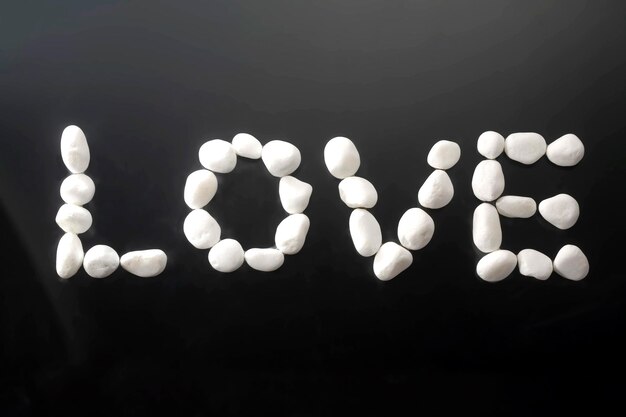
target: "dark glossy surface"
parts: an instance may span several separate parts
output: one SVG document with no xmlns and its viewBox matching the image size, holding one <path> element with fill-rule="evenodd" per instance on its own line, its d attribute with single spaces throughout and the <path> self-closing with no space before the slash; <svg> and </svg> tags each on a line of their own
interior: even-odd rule
<svg viewBox="0 0 626 417">
<path fill-rule="evenodd" d="M 323 415 L 401 408 L 516 413 L 608 406 L 623 390 L 626 278 L 618 264 L 623 256 L 626 112 L 626 15 L 623 1 L 564 2 L 390 2 L 386 1 L 300 2 L 93 2 L 77 1 L 66 7 L 21 2 L 0 13 L 0 187 L 2 206 L 3 273 L 0 282 L 0 415 L 187 415 L 259 413 L 267 408 L 277 415 Z M 193 249 L 184 238 L 181 224 L 188 211 L 181 196 L 186 175 L 198 168 L 197 150 L 207 138 L 229 139 L 242 130 L 266 141 L 285 138 L 299 147 L 304 158 L 296 176 L 315 187 L 307 214 L 313 223 L 304 249 L 273 274 L 254 272 L 246 267 L 226 276 L 211 270 L 204 251 Z M 538 200 L 566 191 L 579 201 L 582 215 L 573 229 L 559 232 L 540 219 L 503 220 L 504 247 L 515 251 L 531 246 L 553 256 L 564 243 L 578 244 L 590 258 L 591 274 L 578 284 L 554 275 L 544 283 L 515 274 L 499 284 L 486 284 L 473 275 L 478 256 L 471 241 L 471 214 L 478 202 L 471 193 L 471 175 L 480 158 L 474 145 L 484 130 L 540 132 L 549 142 L 568 132 L 576 133 L 586 145 L 585 159 L 573 169 L 555 168 L 545 158 L 529 168 L 502 158 L 509 194 L 529 195 Z M 437 229 L 430 245 L 414 254 L 414 265 L 395 280 L 382 284 L 371 273 L 372 260 L 357 256 L 347 232 L 349 211 L 339 200 L 335 181 L 322 164 L 325 141 L 340 134 L 354 139 L 362 155 L 361 174 L 377 186 L 381 200 L 375 209 L 386 239 L 394 239 L 398 218 L 416 203 L 417 190 L 430 171 L 425 158 L 434 141 L 448 138 L 461 144 L 462 160 L 449 172 L 457 192 L 450 206 L 432 213 Z M 63 283 L 55 276 L 54 257 L 60 232 L 53 220 L 61 201 L 57 190 L 66 173 L 59 152 L 60 133 L 70 123 L 85 130 L 93 159 L 87 172 L 97 184 L 95 200 L 87 206 L 94 216 L 94 226 L 83 238 L 84 247 L 106 243 L 121 252 L 158 246 L 169 254 L 169 266 L 161 276 L 143 280 L 120 270 L 106 280 L 92 280 L 83 272 Z M 225 235 L 238 238 L 245 247 L 272 244 L 274 227 L 284 215 L 278 200 L 278 181 L 267 173 L 261 163 L 240 161 L 235 173 L 220 177 L 220 190 L 209 208 L 221 224 Z"/>
</svg>

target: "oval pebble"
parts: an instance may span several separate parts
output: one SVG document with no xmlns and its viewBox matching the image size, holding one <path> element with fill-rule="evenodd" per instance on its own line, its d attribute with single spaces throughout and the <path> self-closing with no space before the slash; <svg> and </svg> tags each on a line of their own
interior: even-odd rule
<svg viewBox="0 0 626 417">
<path fill-rule="evenodd" d="M 81 234 L 87 231 L 92 226 L 92 216 L 88 210 L 80 206 L 69 204 L 65 204 L 60 207 L 57 213 L 55 220 L 56 222 L 63 231 L 68 233 Z"/>
<path fill-rule="evenodd" d="M 224 239 L 211 248 L 208 255 L 209 262 L 214 269 L 219 272 L 228 273 L 235 271 L 243 265 L 244 261 L 244 251 L 239 242 L 233 239 Z"/>
<path fill-rule="evenodd" d="M 435 225 L 431 216 L 423 210 L 419 208 L 411 208 L 405 212 L 399 221 L 397 233 L 401 245 L 410 250 L 418 250 L 426 246 L 432 238 L 434 233 Z"/>
<path fill-rule="evenodd" d="M 504 137 L 500 134 L 494 131 L 486 131 L 479 136 L 477 143 L 477 149 L 480 154 L 486 158 L 490 159 L 494 159 L 501 155 L 504 150 L 505 141 Z"/>
<path fill-rule="evenodd" d="M 380 248 L 376 254 L 373 264 L 373 269 L 377 278 L 382 281 L 387 281 L 392 279 L 408 268 L 413 263 L 413 256 L 408 250 L 393 242 L 385 242 Z"/>
<path fill-rule="evenodd" d="M 502 193 L 504 191 L 505 183 L 504 175 L 500 163 L 494 160 L 483 160 L 475 168 L 472 178 L 472 189 L 475 196 L 480 200 L 488 202 L 497 199 Z"/>
<path fill-rule="evenodd" d="M 517 257 L 518 267 L 521 275 L 532 277 L 541 280 L 545 280 L 549 278 L 553 271 L 553 266 L 552 261 L 549 257 L 542 253 L 533 249 L 524 249 L 518 253 Z"/>
<path fill-rule="evenodd" d="M 517 256 L 513 253 L 507 250 L 498 250 L 488 254 L 481 258 L 477 265 L 476 270 L 478 276 L 485 281 L 490 282 L 495 282 L 500 281 L 509 276 L 515 268 L 517 263 Z"/>
<path fill-rule="evenodd" d="M 92 179 L 87 175 L 79 173 L 80 174 L 74 174 L 69 176 L 64 179 L 60 187 L 60 194 L 63 201 L 67 203 L 81 206 L 88 203 L 92 200 L 95 193 L 95 185 Z"/>
<path fill-rule="evenodd" d="M 567 194 L 560 194 L 544 200 L 539 203 L 538 209 L 542 217 L 547 221 L 556 227 L 562 230 L 569 229 L 577 222 L 580 211 L 577 201 L 571 196 Z"/>
<path fill-rule="evenodd" d="M 239 133 L 233 137 L 232 144 L 234 150 L 237 155 L 243 157 L 251 159 L 257 159 L 261 158 L 262 148 L 262 143 L 253 136 L 249 134 L 245 133 Z"/>
<path fill-rule="evenodd" d="M 103 278 L 112 274 L 118 267 L 120 263 L 120 258 L 116 251 L 107 245 L 95 245 L 84 254 L 83 267 L 88 275 L 94 278 Z"/>
<path fill-rule="evenodd" d="M 447 205 L 452 199 L 454 195 L 454 187 L 447 173 L 442 170 L 434 170 L 418 191 L 418 202 L 424 207 L 432 209 L 438 209 Z"/>
<path fill-rule="evenodd" d="M 301 160 L 301 154 L 297 147 L 292 144 L 291 143 L 279 140 L 274 140 L 267 143 L 262 149 L 262 155 L 261 157 L 266 167 L 270 174 L 276 177 L 283 177 L 291 174 L 299 167 Z"/>
<path fill-rule="evenodd" d="M 271 248 L 267 248 L 263 249 L 259 248 L 253 248 L 245 251 L 244 257 L 247 264 L 253 269 L 264 272 L 271 272 L 276 270 L 282 266 L 284 262 L 284 254 L 277 249 Z"/>
<path fill-rule="evenodd" d="M 206 142 L 199 148 L 199 159 L 202 166 L 211 171 L 219 173 L 229 173 L 235 169 L 237 161 L 237 156 L 232 146 L 229 142 L 219 139 L 215 139 Z"/>
<path fill-rule="evenodd" d="M 559 166 L 568 167 L 578 164 L 583 158 L 585 151 L 582 141 L 574 134 L 567 134 L 557 139 L 548 145 L 546 153 L 549 160 L 553 163 Z"/>
<path fill-rule="evenodd" d="M 326 144 L 324 151 L 324 160 L 327 168 L 334 177 L 341 179 L 355 175 L 360 166 L 360 155 L 355 145 L 350 139 L 343 137 L 335 137 Z"/>
<path fill-rule="evenodd" d="M 502 232 L 500 222 L 499 215 L 495 207 L 488 203 L 482 203 L 475 209 L 473 217 L 473 224 L 472 231 L 474 243 L 479 250 L 483 252 L 492 252 L 497 250 L 500 248 L 502 241 Z"/>
<path fill-rule="evenodd" d="M 75 173 L 83 173 L 88 167 L 90 160 L 90 152 L 86 138 L 83 132 L 78 126 L 70 125 L 65 128 L 62 134 L 61 141 L 61 150 L 62 160 L 70 172 Z"/>
<path fill-rule="evenodd" d="M 167 263 L 167 256 L 161 249 L 147 249 L 149 250 L 132 251 L 121 256 L 120 261 L 122 268 L 128 272 L 140 277 L 153 277 L 158 275 L 164 271 Z"/>
<path fill-rule="evenodd" d="M 376 190 L 372 183 L 363 178 L 354 176 L 343 179 L 338 186 L 340 198 L 349 208 L 372 208 L 377 203 L 378 195 Z"/>
<path fill-rule="evenodd" d="M 185 219 L 183 226 L 184 233 L 187 239 L 192 245 L 198 249 L 207 249 L 219 242 L 221 234 L 221 228 L 215 219 L 206 211 L 202 209 L 197 209 L 190 212 Z"/>
<path fill-rule="evenodd" d="M 291 176 L 285 176 L 280 179 L 279 184 L 279 195 L 282 206 L 287 213 L 291 214 L 302 213 L 308 206 L 313 189 L 311 185 L 296 178 Z"/>
<path fill-rule="evenodd" d="M 574 245 L 569 244 L 562 247 L 557 254 L 553 263 L 554 271 L 561 276 L 567 279 L 577 281 L 581 280 L 587 276 L 589 271 L 589 263 L 587 258 L 580 248 Z"/>
<path fill-rule="evenodd" d="M 215 195 L 217 190 L 218 184 L 216 176 L 210 170 L 202 169 L 191 173 L 187 178 L 184 189 L 184 201 L 191 209 L 198 209 L 207 205 Z"/>
<path fill-rule="evenodd" d="M 72 233 L 65 233 L 60 239 L 57 247 L 56 260 L 56 272 L 60 278 L 67 279 L 76 274 L 82 265 L 84 254 L 82 244 L 77 235 Z"/>
<path fill-rule="evenodd" d="M 303 248 L 310 225 L 310 220 L 306 215 L 299 213 L 297 214 L 293 214 L 283 219 L 276 229 L 275 238 L 276 247 L 284 254 L 290 255 L 298 253 Z"/>
<path fill-rule="evenodd" d="M 515 196 L 510 195 L 500 197 L 496 202 L 496 207 L 500 215 L 511 218 L 527 218 L 531 217 L 536 213 L 537 207 L 536 203 L 531 197 Z"/>
<path fill-rule="evenodd" d="M 513 160 L 528 165 L 535 163 L 546 153 L 547 146 L 544 138 L 540 134 L 528 132 L 510 134 L 506 139 L 504 149 L 507 156 Z"/>
<path fill-rule="evenodd" d="M 460 160 L 461 151 L 459 145 L 454 142 L 446 140 L 441 140 L 434 144 L 427 157 L 427 162 L 432 168 L 445 170 L 451 168 Z"/>
<path fill-rule="evenodd" d="M 369 211 L 362 209 L 356 209 L 351 212 L 349 223 L 349 230 L 355 248 L 360 255 L 366 257 L 374 255 L 379 249 L 382 243 L 382 234 L 380 226 L 375 217 Z"/>
</svg>

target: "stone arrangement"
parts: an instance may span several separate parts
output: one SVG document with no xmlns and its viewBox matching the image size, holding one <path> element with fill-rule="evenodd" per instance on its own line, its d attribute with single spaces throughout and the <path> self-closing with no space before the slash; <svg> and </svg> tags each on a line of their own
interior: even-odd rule
<svg viewBox="0 0 626 417">
<path fill-rule="evenodd" d="M 536 133 L 512 133 L 506 139 L 497 132 L 489 131 L 480 135 L 477 142 L 478 152 L 486 158 L 476 166 L 472 180 L 472 188 L 475 196 L 483 202 L 475 209 L 473 219 L 473 240 L 476 247 L 482 252 L 487 253 L 477 264 L 476 271 L 478 276 L 487 282 L 497 282 L 509 276 L 517 267 L 522 275 L 542 280 L 548 279 L 553 271 L 565 278 L 577 281 L 586 277 L 589 270 L 589 263 L 583 252 L 576 246 L 568 244 L 562 247 L 553 261 L 546 255 L 533 249 L 525 249 L 516 254 L 501 248 L 502 234 L 500 223 L 500 216 L 512 218 L 530 218 L 538 211 L 545 220 L 559 229 L 569 229 L 577 222 L 579 215 L 579 205 L 573 197 L 567 194 L 560 194 L 543 200 L 537 205 L 531 197 L 508 195 L 502 196 L 505 188 L 505 180 L 501 165 L 495 159 L 504 152 L 510 159 L 526 165 L 534 164 L 545 154 L 551 162 L 558 166 L 568 167 L 576 165 L 584 155 L 584 146 L 578 137 L 572 134 L 565 135 L 548 145 L 542 136 Z"/>
<path fill-rule="evenodd" d="M 69 176 L 65 178 L 60 187 L 60 196 L 65 203 L 61 206 L 56 215 L 56 223 L 65 233 L 60 239 L 57 247 L 56 262 L 56 271 L 60 278 L 66 279 L 70 278 L 76 274 L 82 265 L 86 273 L 93 278 L 103 278 L 112 274 L 120 265 L 129 272 L 142 277 L 150 277 L 160 274 L 165 268 L 167 261 L 167 257 L 163 251 L 156 249 L 132 252 L 127 253 L 120 258 L 114 249 L 105 245 L 95 245 L 85 253 L 79 235 L 84 233 L 91 227 L 93 220 L 89 211 L 82 206 L 89 203 L 93 199 L 95 192 L 95 185 L 91 178 L 84 173 L 88 168 L 90 160 L 90 151 L 85 134 L 79 127 L 71 125 L 64 129 L 61 139 L 61 154 L 63 162 L 70 172 Z"/>
<path fill-rule="evenodd" d="M 208 256 L 209 263 L 216 271 L 227 273 L 237 270 L 245 263 L 255 270 L 267 272 L 274 271 L 284 264 L 284 255 L 292 255 L 298 253 L 303 247 L 310 225 L 309 218 L 302 212 L 307 208 L 313 189 L 311 185 L 290 175 L 300 166 L 301 154 L 297 147 L 286 141 L 274 140 L 263 145 L 252 135 L 245 133 L 239 133 L 229 142 L 219 139 L 209 140 L 200 147 L 199 154 L 200 163 L 204 168 L 191 173 L 187 178 L 184 189 L 184 201 L 192 210 L 187 216 L 183 225 L 183 231 L 187 239 L 195 248 L 204 250 L 209 249 Z M 268 248 L 252 248 L 245 251 L 237 240 L 230 238 L 222 238 L 220 225 L 205 209 L 215 196 L 219 184 L 214 173 L 225 174 L 234 170 L 237 163 L 237 156 L 256 160 L 261 159 L 270 174 L 279 178 L 279 195 L 282 206 L 288 215 L 277 227 L 275 235 L 275 246 Z"/>
<path fill-rule="evenodd" d="M 383 243 L 381 228 L 374 215 L 367 210 L 373 208 L 378 200 L 378 194 L 373 184 L 364 178 L 356 176 L 360 163 L 360 154 L 352 141 L 344 137 L 335 137 L 326 144 L 324 151 L 324 158 L 326 166 L 331 175 L 341 180 L 338 186 L 340 199 L 352 210 L 349 220 L 349 229 L 353 244 L 358 254 L 364 257 L 374 256 L 373 269 L 375 276 L 382 281 L 391 280 L 409 267 L 414 260 L 410 250 L 419 250 L 429 243 L 434 233 L 435 225 L 430 215 L 421 208 L 415 207 L 406 211 L 399 221 L 397 232 L 399 244 L 391 241 Z M 419 205 L 429 209 L 438 209 L 448 205 L 454 194 L 454 188 L 446 171 L 457 163 L 461 155 L 460 147 L 454 142 L 443 140 L 436 143 L 429 152 L 427 159 L 428 164 L 435 169 L 426 180 L 418 192 Z"/>
</svg>

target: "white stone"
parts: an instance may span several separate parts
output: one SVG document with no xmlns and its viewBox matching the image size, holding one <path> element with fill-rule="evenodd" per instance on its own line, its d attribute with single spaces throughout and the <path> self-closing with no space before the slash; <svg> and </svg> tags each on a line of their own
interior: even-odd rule
<svg viewBox="0 0 626 417">
<path fill-rule="evenodd" d="M 472 179 L 472 188 L 475 196 L 480 200 L 488 202 L 497 199 L 502 193 L 504 191 L 505 183 L 504 175 L 500 163 L 494 160 L 482 160 L 476 167 Z"/>
<path fill-rule="evenodd" d="M 271 248 L 253 248 L 246 251 L 244 255 L 246 263 L 252 268 L 259 271 L 266 272 L 275 271 L 283 265 L 284 261 L 284 254 L 277 249 Z"/>
<path fill-rule="evenodd" d="M 82 265 L 84 254 L 82 244 L 77 235 L 72 233 L 65 233 L 60 239 L 57 247 L 56 260 L 56 271 L 59 276 L 64 279 L 67 279 L 75 275 Z"/>
<path fill-rule="evenodd" d="M 583 143 L 575 134 L 566 134 L 548 145 L 546 153 L 549 160 L 556 165 L 566 167 L 573 166 L 582 160 L 585 150 Z"/>
<path fill-rule="evenodd" d="M 118 267 L 120 263 L 120 258 L 116 251 L 110 247 L 105 245 L 96 245 L 87 251 L 84 256 L 83 267 L 88 275 L 94 278 L 103 278 L 112 274 Z"/>
<path fill-rule="evenodd" d="M 539 203 L 538 209 L 542 217 L 547 221 L 556 227 L 563 230 L 571 228 L 577 221 L 579 216 L 580 210 L 577 201 L 571 196 L 567 194 L 560 194 L 544 200 Z"/>
<path fill-rule="evenodd" d="M 385 242 L 380 248 L 376 254 L 373 264 L 373 269 L 377 278 L 382 281 L 387 281 L 392 279 L 408 268 L 413 263 L 413 258 L 410 252 L 401 246 L 393 242 Z"/>
<path fill-rule="evenodd" d="M 452 168 L 460 159 L 461 151 L 458 144 L 454 142 L 446 140 L 441 140 L 434 144 L 427 157 L 427 161 L 430 166 L 436 169 L 440 169 L 444 170 Z"/>
<path fill-rule="evenodd" d="M 557 254 L 553 263 L 554 271 L 561 276 L 567 279 L 578 281 L 586 277 L 589 271 L 589 263 L 587 258 L 580 248 L 574 245 L 569 244 L 562 247 Z"/>
<path fill-rule="evenodd" d="M 553 269 L 552 261 L 549 257 L 542 253 L 533 249 L 524 249 L 518 253 L 517 257 L 518 267 L 521 275 L 532 277 L 541 280 L 545 280 L 549 278 L 552 273 Z"/>
<path fill-rule="evenodd" d="M 208 255 L 209 262 L 213 268 L 219 272 L 228 273 L 235 271 L 243 265 L 244 261 L 244 251 L 239 242 L 233 239 L 224 239 L 211 248 Z"/>
<path fill-rule="evenodd" d="M 229 173 L 235 169 L 237 161 L 237 156 L 232 146 L 229 142 L 219 139 L 215 139 L 206 142 L 199 148 L 199 159 L 202 166 L 214 172 L 221 173 Z"/>
<path fill-rule="evenodd" d="M 197 249 L 207 249 L 219 242 L 221 235 L 221 228 L 215 219 L 206 211 L 202 209 L 197 209 L 190 212 L 185 219 L 183 226 L 184 233 L 188 241 Z"/>
<path fill-rule="evenodd" d="M 532 198 L 528 197 L 508 195 L 500 197 L 496 202 L 497 209 L 500 215 L 511 218 L 527 218 L 531 217 L 536 213 L 537 207 L 536 203 Z"/>
<path fill-rule="evenodd" d="M 476 269 L 477 275 L 482 279 L 488 282 L 495 282 L 500 281 L 509 276 L 515 268 L 517 263 L 517 256 L 513 253 L 507 250 L 498 250 L 485 255 L 478 263 Z"/>
<path fill-rule="evenodd" d="M 90 152 L 86 138 L 83 132 L 78 126 L 70 125 L 64 129 L 61 139 L 61 150 L 62 160 L 70 172 L 75 173 L 83 173 L 88 167 L 90 160 Z"/>
<path fill-rule="evenodd" d="M 340 182 L 338 186 L 340 198 L 349 208 L 370 208 L 374 207 L 378 199 L 378 194 L 373 184 L 364 178 L 352 176 L 344 179 Z"/>
<path fill-rule="evenodd" d="M 275 235 L 275 242 L 276 246 L 283 254 L 290 255 L 298 253 L 303 248 L 310 225 L 310 220 L 306 215 L 298 213 L 299 214 L 293 214 L 285 218 L 277 227 Z"/>
<path fill-rule="evenodd" d="M 400 243 L 406 248 L 412 250 L 418 250 L 426 246 L 433 237 L 435 226 L 434 222 L 430 215 L 420 208 L 411 208 L 405 212 L 399 221 L 397 233 Z"/>
<path fill-rule="evenodd" d="M 270 174 L 276 177 L 283 177 L 291 174 L 299 167 L 301 160 L 301 154 L 297 147 L 292 144 L 291 143 L 279 140 L 272 140 L 262 147 L 262 159 Z"/>
<path fill-rule="evenodd" d="M 60 187 L 60 194 L 63 201 L 67 203 L 81 206 L 90 202 L 95 194 L 95 185 L 92 179 L 87 175 L 79 173 L 80 174 L 74 174 L 69 176 L 64 179 Z"/>
<path fill-rule="evenodd" d="M 166 266 L 167 262 L 167 256 L 161 249 L 147 249 L 149 250 L 132 251 L 121 256 L 120 260 L 120 264 L 124 270 L 140 277 L 153 277 L 162 273 Z"/>
<path fill-rule="evenodd" d="M 479 136 L 477 143 L 477 148 L 479 153 L 486 158 L 490 159 L 494 159 L 498 157 L 504 151 L 505 141 L 504 137 L 500 134 L 494 131 L 486 131 Z"/>
<path fill-rule="evenodd" d="M 212 199 L 216 193 L 218 185 L 217 179 L 214 173 L 206 169 L 202 169 L 192 172 L 187 178 L 184 190 L 184 201 L 191 209 L 198 209 L 207 205 Z"/>
<path fill-rule="evenodd" d="M 502 241 L 502 233 L 499 216 L 496 208 L 492 205 L 488 203 L 482 203 L 475 209 L 473 217 L 473 224 L 472 233 L 474 243 L 479 250 L 483 252 L 493 252 L 500 248 Z"/>
<path fill-rule="evenodd" d="M 311 185 L 296 178 L 291 176 L 285 176 L 280 179 L 279 184 L 279 195 L 282 206 L 287 213 L 291 214 L 302 213 L 308 206 L 313 189 Z"/>
<path fill-rule="evenodd" d="M 262 144 L 253 136 L 249 134 L 245 133 L 240 133 L 235 135 L 232 141 L 232 145 L 234 150 L 237 155 L 243 157 L 251 159 L 257 159 L 261 158 Z"/>
<path fill-rule="evenodd" d="M 438 209 L 447 205 L 452 199 L 454 195 L 454 188 L 448 174 L 442 170 L 435 170 L 426 180 L 419 190 L 418 193 L 418 202 L 424 207 L 432 209 Z"/>
<path fill-rule="evenodd" d="M 324 160 L 327 168 L 334 177 L 341 179 L 355 175 L 360 166 L 360 155 L 355 145 L 350 139 L 343 137 L 335 137 L 326 144 L 324 151 Z"/>
<path fill-rule="evenodd" d="M 92 226 L 92 216 L 88 210 L 79 206 L 69 204 L 65 204 L 60 207 L 57 213 L 55 220 L 56 222 L 63 231 L 69 233 L 80 234 L 85 232 Z"/>
<path fill-rule="evenodd" d="M 351 237 L 355 248 L 360 255 L 366 257 L 374 255 L 379 249 L 382 243 L 382 234 L 380 226 L 375 217 L 369 212 L 363 209 L 356 209 L 351 212 L 349 223 L 349 228 Z"/>
<path fill-rule="evenodd" d="M 505 141 L 505 152 L 508 157 L 513 160 L 527 165 L 532 164 L 539 160 L 546 152 L 547 146 L 545 140 L 541 135 L 536 133 L 525 132 L 523 133 L 513 133 L 508 136 Z"/>
</svg>

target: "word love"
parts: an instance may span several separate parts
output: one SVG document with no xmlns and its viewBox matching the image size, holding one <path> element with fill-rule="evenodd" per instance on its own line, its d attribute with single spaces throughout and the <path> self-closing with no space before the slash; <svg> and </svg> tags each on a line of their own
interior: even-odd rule
<svg viewBox="0 0 626 417">
<path fill-rule="evenodd" d="M 208 263 L 217 271 L 226 273 L 235 271 L 246 263 L 253 269 L 266 272 L 275 271 L 283 265 L 286 255 L 295 255 L 303 248 L 311 223 L 305 212 L 314 189 L 311 185 L 292 176 L 301 163 L 301 154 L 297 147 L 287 141 L 273 140 L 264 145 L 251 135 L 240 132 L 229 142 L 218 139 L 207 141 L 198 149 L 201 168 L 188 175 L 184 188 L 183 200 L 191 210 L 183 223 L 183 233 L 194 248 L 208 251 Z M 478 138 L 477 150 L 485 159 L 476 166 L 472 180 L 472 187 L 475 197 L 482 202 L 476 207 L 473 217 L 473 243 L 485 255 L 477 262 L 476 273 L 482 280 L 495 283 L 509 276 L 517 267 L 522 275 L 544 280 L 555 272 L 565 278 L 576 281 L 588 276 L 589 262 L 580 248 L 569 244 L 563 246 L 553 259 L 533 249 L 525 249 L 516 254 L 501 248 L 502 236 L 500 217 L 529 218 L 538 213 L 558 229 L 570 229 L 577 221 L 580 209 L 576 200 L 568 194 L 560 194 L 543 200 L 538 204 L 529 196 L 504 195 L 505 179 L 501 165 L 496 159 L 504 154 L 514 161 L 529 165 L 537 162 L 544 154 L 554 165 L 567 167 L 576 165 L 584 155 L 584 147 L 578 136 L 568 134 L 547 145 L 543 137 L 535 133 L 514 133 L 505 138 L 496 132 L 487 131 Z M 352 212 L 349 221 L 350 236 L 357 253 L 364 257 L 373 257 L 373 272 L 382 282 L 394 278 L 411 266 L 413 259 L 411 252 L 426 247 L 434 235 L 435 222 L 427 210 L 438 210 L 448 205 L 454 196 L 454 186 L 447 172 L 459 161 L 462 153 L 457 143 L 443 140 L 435 143 L 428 154 L 427 163 L 434 169 L 418 190 L 417 200 L 420 207 L 411 207 L 399 218 L 396 241 L 383 242 L 380 224 L 370 211 L 378 201 L 378 192 L 371 182 L 357 175 L 362 160 L 354 142 L 344 137 L 335 137 L 324 148 L 324 160 L 329 173 L 338 180 L 339 197 Z M 129 252 L 121 256 L 110 246 L 96 244 L 85 253 L 79 235 L 87 231 L 93 222 L 90 212 L 83 206 L 91 202 L 95 193 L 95 184 L 85 173 L 90 163 L 90 152 L 84 132 L 76 126 L 68 126 L 61 135 L 61 156 L 70 174 L 62 183 L 60 193 L 64 203 L 57 213 L 56 222 L 65 233 L 60 239 L 57 250 L 56 271 L 61 278 L 69 278 L 75 275 L 82 265 L 89 277 L 101 278 L 111 275 L 119 266 L 138 277 L 158 276 L 166 268 L 167 256 L 160 248 Z M 231 237 L 224 238 L 218 221 L 205 209 L 217 194 L 218 184 L 216 175 L 228 174 L 235 169 L 239 157 L 262 161 L 271 175 L 279 179 L 279 198 L 287 216 L 277 227 L 272 247 L 243 249 L 240 243 Z"/>
</svg>

